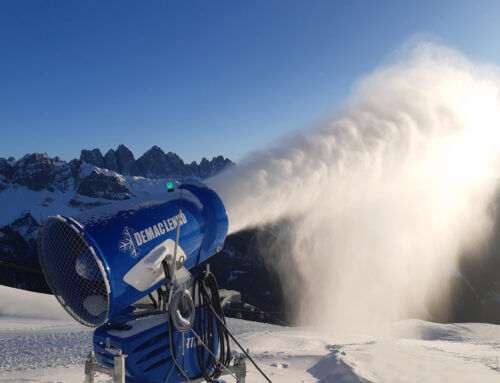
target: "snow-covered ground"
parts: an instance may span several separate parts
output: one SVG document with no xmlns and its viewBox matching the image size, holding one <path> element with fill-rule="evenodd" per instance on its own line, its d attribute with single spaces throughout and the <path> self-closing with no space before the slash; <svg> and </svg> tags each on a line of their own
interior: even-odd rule
<svg viewBox="0 0 500 383">
<path fill-rule="evenodd" d="M 236 320 L 229 320 L 230 327 L 242 344 L 249 348 L 251 353 L 273 382 L 320 382 L 324 383 L 387 382 L 500 382 L 500 326 L 485 324 L 454 324 L 444 325 L 414 320 L 398 322 L 379 335 L 351 335 L 305 328 L 290 328 Z M 86 353 L 91 349 L 92 330 L 78 324 L 68 316 L 52 296 L 37 294 L 0 286 L 0 382 L 84 382 L 83 364 Z M 247 383 L 264 382 L 249 362 Z M 103 383 L 111 380 L 104 375 L 100 375 L 96 381 Z M 232 378 L 225 378 L 228 383 L 232 382 Z"/>
</svg>

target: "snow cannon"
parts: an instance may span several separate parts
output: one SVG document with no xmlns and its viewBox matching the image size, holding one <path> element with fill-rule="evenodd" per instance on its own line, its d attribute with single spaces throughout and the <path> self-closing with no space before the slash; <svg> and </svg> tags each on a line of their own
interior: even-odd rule
<svg viewBox="0 0 500 383">
<path fill-rule="evenodd" d="M 225 208 L 219 196 L 212 190 L 199 182 L 181 183 L 175 190 L 170 182 L 168 192 L 161 196 L 140 201 L 136 199 L 98 208 L 76 217 L 53 216 L 44 221 L 39 230 L 38 239 L 38 251 L 40 264 L 49 287 L 64 308 L 78 321 L 87 326 L 94 327 L 110 323 L 112 319 L 127 311 L 136 302 L 167 284 L 169 274 L 177 273 L 178 280 L 190 270 L 222 249 L 228 228 L 228 221 Z"/>
</svg>

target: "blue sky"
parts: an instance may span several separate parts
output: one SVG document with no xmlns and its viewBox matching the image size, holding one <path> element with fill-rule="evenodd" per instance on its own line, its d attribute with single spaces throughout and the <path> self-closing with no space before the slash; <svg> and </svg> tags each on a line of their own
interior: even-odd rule
<svg viewBox="0 0 500 383">
<path fill-rule="evenodd" d="M 0 157 L 21 156 L 29 152 L 45 152 L 68 160 L 79 156 L 80 149 L 99 147 L 103 152 L 123 142 L 138 156 L 153 145 L 176 152 L 189 161 L 222 154 L 237 161 L 250 151 L 262 148 L 287 133 L 334 114 L 336 109 L 349 94 L 353 82 L 379 65 L 406 41 L 416 35 L 422 35 L 459 50 L 476 60 L 500 63 L 500 1 L 466 1 L 259 1 L 196 1 L 2 0 L 0 7 Z"/>
</svg>

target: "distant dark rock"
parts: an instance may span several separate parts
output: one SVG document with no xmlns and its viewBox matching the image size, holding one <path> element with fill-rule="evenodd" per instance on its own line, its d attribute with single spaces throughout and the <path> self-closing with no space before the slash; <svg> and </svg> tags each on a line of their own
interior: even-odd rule
<svg viewBox="0 0 500 383">
<path fill-rule="evenodd" d="M 22 260 L 29 257 L 30 251 L 29 247 L 25 239 L 19 233 L 14 230 L 9 226 L 4 227 L 0 228 L 0 260 L 11 260 L 18 259 Z"/>
<path fill-rule="evenodd" d="M 59 169 L 55 169 L 54 162 L 46 153 L 42 154 L 38 153 L 27 154 L 15 164 L 11 177 L 14 182 L 20 185 L 26 186 L 31 189 L 37 191 L 45 189 L 50 191 L 54 191 L 54 187 L 53 185 L 58 172 L 54 171 Z"/>
<path fill-rule="evenodd" d="M 57 190 L 64 191 L 72 190 L 77 182 L 80 172 L 81 161 L 77 160 L 73 160 L 68 163 L 56 158 L 51 158 L 45 153 L 35 153 L 26 155 L 18 161 L 0 159 L 0 180 L 4 185 L 9 184 L 15 184 L 23 186 L 35 191 L 47 190 L 53 192 Z"/>
<path fill-rule="evenodd" d="M 130 191 L 123 185 L 117 177 L 111 176 L 107 176 L 101 173 L 97 173 L 95 171 L 81 181 L 78 187 L 77 192 L 82 195 L 95 198 L 99 198 L 111 200 L 125 200 L 130 199 L 131 195 Z"/>
<path fill-rule="evenodd" d="M 136 176 L 142 175 L 141 172 L 135 162 L 135 159 L 133 154 L 127 147 L 123 145 L 119 145 L 115 153 L 120 173 L 125 175 L 129 175 Z"/>
<path fill-rule="evenodd" d="M 222 156 L 213 157 L 210 161 L 205 158 L 203 158 L 198 166 L 194 171 L 196 175 L 201 178 L 207 178 L 213 176 L 228 166 L 233 165 L 232 161 Z"/>
<path fill-rule="evenodd" d="M 222 156 L 215 157 L 210 161 L 205 158 L 203 158 L 199 165 L 195 162 L 186 165 L 183 160 L 176 154 L 171 152 L 165 153 L 159 146 L 154 146 L 141 156 L 136 163 L 143 175 L 149 178 L 180 177 L 184 177 L 188 178 L 193 177 L 202 179 L 210 177 L 214 175 L 226 167 L 233 165 L 232 161 Z"/>
<path fill-rule="evenodd" d="M 124 145 L 122 144 L 118 146 L 116 151 L 112 149 L 109 150 L 104 157 L 99 149 L 85 150 L 87 149 L 81 150 L 80 160 L 87 163 L 92 164 L 100 168 L 104 168 L 115 171 L 121 174 L 137 176 L 142 175 L 135 162 L 134 154 Z"/>
<path fill-rule="evenodd" d="M 218 155 L 220 156 L 215 157 L 214 156 L 210 162 L 211 173 L 210 176 L 212 176 L 226 168 L 226 167 L 234 165 L 234 164 L 230 159 L 226 158 L 225 159 L 222 155 Z"/>
<path fill-rule="evenodd" d="M 98 167 L 103 168 L 105 167 L 104 157 L 99 149 L 85 150 L 86 149 L 82 150 L 81 149 L 80 160 L 87 163 L 92 164 Z"/>
<path fill-rule="evenodd" d="M 0 284 L 29 290 L 48 293 L 49 291 L 39 265 L 36 248 L 36 236 L 38 228 L 38 224 L 28 211 L 10 225 L 0 227 L 0 259 L 1 263 L 0 272 Z"/>
<path fill-rule="evenodd" d="M 168 175 L 173 175 L 172 169 L 170 167 L 169 161 L 166 154 L 164 153 L 162 149 L 157 146 L 153 146 L 153 147 L 143 154 L 136 162 L 138 167 L 144 176 L 151 178 L 156 178 L 165 177 Z"/>
<path fill-rule="evenodd" d="M 8 179 L 9 178 L 11 177 L 13 171 L 12 167 L 9 162 L 9 161 L 3 158 L 0 158 L 0 175 L 1 175 Z"/>
<path fill-rule="evenodd" d="M 209 174 L 210 172 L 210 163 L 204 156 L 201 161 L 198 168 L 198 175 L 205 174 Z"/>
<path fill-rule="evenodd" d="M 119 172 L 119 167 L 118 162 L 115 151 L 111 149 L 105 154 L 104 159 L 104 168 L 118 172 Z"/>
<path fill-rule="evenodd" d="M 14 230 L 23 236 L 27 240 L 36 239 L 36 235 L 38 228 L 39 223 L 37 221 L 31 214 L 29 211 L 14 221 L 10 226 Z"/>
<path fill-rule="evenodd" d="M 82 201 L 72 198 L 68 203 L 69 206 L 77 208 L 82 211 L 97 207 L 108 205 L 110 203 L 96 202 L 86 202 Z"/>
<path fill-rule="evenodd" d="M 73 159 L 67 164 L 70 170 L 75 183 L 77 183 L 80 177 L 81 168 L 83 163 L 85 163 L 82 161 L 77 159 Z"/>
<path fill-rule="evenodd" d="M 34 258 L 32 254 L 38 228 L 38 222 L 27 212 L 9 225 L 0 228 L 0 260 L 10 260 L 14 259 L 19 260 L 26 260 Z M 34 264 L 37 261 L 33 261 Z"/>
<path fill-rule="evenodd" d="M 165 156 L 167 162 L 172 174 L 180 176 L 192 176 L 186 172 L 187 168 L 183 160 L 176 154 L 172 152 L 168 152 Z"/>
</svg>

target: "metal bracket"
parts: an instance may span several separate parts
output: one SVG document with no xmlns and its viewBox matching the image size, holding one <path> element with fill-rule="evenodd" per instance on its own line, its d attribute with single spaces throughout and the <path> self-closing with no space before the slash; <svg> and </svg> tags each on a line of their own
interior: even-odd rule
<svg viewBox="0 0 500 383">
<path fill-rule="evenodd" d="M 99 372 L 111 376 L 113 379 L 112 383 L 125 383 L 125 361 L 126 355 L 122 354 L 121 350 L 117 350 L 114 354 L 114 368 L 112 369 L 99 365 L 96 359 L 93 351 L 89 352 L 86 359 L 85 364 L 85 383 L 94 383 L 94 373 Z"/>
<path fill-rule="evenodd" d="M 232 368 L 233 372 L 234 372 L 237 379 L 237 383 L 245 383 L 246 373 L 246 366 L 245 357 L 243 355 L 235 357 L 235 359 L 234 364 Z"/>
</svg>

